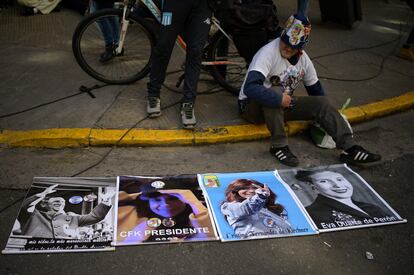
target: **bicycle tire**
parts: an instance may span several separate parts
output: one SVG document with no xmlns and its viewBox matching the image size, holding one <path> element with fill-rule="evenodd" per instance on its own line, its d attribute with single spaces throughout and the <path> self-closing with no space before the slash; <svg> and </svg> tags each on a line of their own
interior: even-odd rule
<svg viewBox="0 0 414 275">
<path fill-rule="evenodd" d="M 229 61 L 230 64 L 226 65 L 210 65 L 210 72 L 214 79 L 225 89 L 234 95 L 238 95 L 246 73 L 247 71 L 247 64 L 244 58 L 240 56 L 236 46 L 234 45 L 233 41 L 230 40 L 220 31 L 214 34 L 211 39 L 207 55 L 208 61 Z"/>
<path fill-rule="evenodd" d="M 143 78 L 149 73 L 150 67 L 150 62 L 155 42 L 155 35 L 142 19 L 131 14 L 129 19 L 130 21 L 125 39 L 123 50 L 123 54 L 116 56 L 110 61 L 103 63 L 99 62 L 99 58 L 105 49 L 105 44 L 103 36 L 99 26 L 98 20 L 121 20 L 123 11 L 120 9 L 103 9 L 86 17 L 77 25 L 72 38 L 72 48 L 75 59 L 81 68 L 92 77 L 105 83 L 112 84 L 129 84 Z"/>
</svg>

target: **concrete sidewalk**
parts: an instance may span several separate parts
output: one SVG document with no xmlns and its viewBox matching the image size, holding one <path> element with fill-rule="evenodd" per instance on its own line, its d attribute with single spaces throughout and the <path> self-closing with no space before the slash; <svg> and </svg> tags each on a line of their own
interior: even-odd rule
<svg viewBox="0 0 414 275">
<path fill-rule="evenodd" d="M 58 13 L 28 17 L 20 17 L 16 8 L 1 10 L 0 23 L 0 53 L 3 57 L 0 62 L 0 146 L 46 147 L 51 148 L 103 145 L 140 145 L 195 144 L 249 140 L 267 137 L 268 133 L 264 126 L 249 125 L 238 116 L 236 97 L 220 89 L 209 74 L 202 72 L 196 106 L 197 128 L 193 131 L 181 130 L 178 104 L 164 111 L 162 117 L 155 119 L 146 119 L 145 101 L 147 77 L 130 86 L 109 86 L 93 91 L 95 98 L 82 94 L 58 102 L 16 115 L 6 115 L 75 94 L 81 85 L 92 86 L 98 83 L 83 72 L 74 60 L 71 50 L 71 35 L 81 16 L 69 10 L 63 10 Z M 357 23 L 352 31 L 335 24 L 321 22 L 317 1 L 311 1 L 310 15 L 313 31 L 307 51 L 313 60 L 321 81 L 333 104 L 339 108 L 349 97 L 353 100 L 347 114 L 355 122 L 413 107 L 414 98 L 414 64 L 395 56 L 414 22 L 405 3 L 398 1 L 371 1 L 363 1 L 363 21 Z M 174 86 L 179 73 L 168 74 L 161 98 L 164 107 L 179 101 L 181 94 L 167 89 Z M 281 23 L 295 10 L 296 1 L 278 1 L 278 10 Z M 169 71 L 173 72 L 180 68 L 184 56 L 177 51 L 173 56 Z M 293 123 L 288 126 L 290 135 L 304 129 L 303 124 Z M 305 94 L 304 88 L 300 88 L 295 94 Z M 211 89 L 218 91 L 212 94 L 208 93 Z M 118 140 L 127 133 L 120 143 Z"/>
</svg>

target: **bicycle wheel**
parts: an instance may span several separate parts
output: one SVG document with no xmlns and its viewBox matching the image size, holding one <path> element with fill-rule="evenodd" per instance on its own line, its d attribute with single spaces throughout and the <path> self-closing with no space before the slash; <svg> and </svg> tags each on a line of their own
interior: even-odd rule
<svg viewBox="0 0 414 275">
<path fill-rule="evenodd" d="M 105 42 L 101 24 L 109 22 L 117 26 L 115 33 L 119 33 L 122 19 L 122 10 L 112 9 L 105 9 L 92 14 L 87 17 L 80 22 L 75 30 L 72 40 L 72 49 L 77 62 L 84 71 L 94 78 L 103 82 L 110 84 L 128 84 L 136 81 L 147 75 L 150 69 L 150 59 L 155 39 L 151 30 L 147 27 L 142 19 L 131 14 L 130 20 L 123 47 L 123 51 L 107 62 L 103 63 L 99 61 L 101 55 L 105 50 Z"/>
<path fill-rule="evenodd" d="M 247 64 L 244 58 L 241 57 L 233 41 L 229 40 L 222 32 L 218 32 L 213 35 L 210 42 L 208 54 L 208 61 L 212 62 L 223 63 L 219 65 L 210 65 L 210 72 L 214 79 L 224 88 L 228 91 L 236 95 L 238 95 L 247 70 Z"/>
</svg>

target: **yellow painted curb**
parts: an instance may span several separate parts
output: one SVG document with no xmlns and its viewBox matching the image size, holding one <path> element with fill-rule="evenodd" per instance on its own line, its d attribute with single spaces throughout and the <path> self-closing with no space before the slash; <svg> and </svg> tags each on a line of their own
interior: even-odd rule
<svg viewBox="0 0 414 275">
<path fill-rule="evenodd" d="M 245 141 L 263 138 L 271 136 L 265 125 L 252 125 L 241 125 L 218 127 L 212 127 L 198 130 L 194 132 L 194 138 L 195 144 L 210 144 L 228 142 Z"/>
<path fill-rule="evenodd" d="M 265 125 L 256 125 L 249 124 L 245 125 L 240 125 L 217 127 L 211 127 L 193 130 L 174 130 L 134 129 L 129 131 L 126 129 L 110 129 L 68 128 L 22 131 L 4 130 L 0 131 L 0 147 L 21 147 L 44 148 L 55 148 L 97 146 L 149 146 L 210 144 L 228 142 L 235 142 L 262 139 L 270 135 Z M 344 113 L 347 117 L 349 121 L 353 123 L 387 115 L 394 112 L 405 110 L 414 106 L 414 92 L 409 92 L 397 97 L 361 106 L 348 108 Z M 301 121 L 295 121 L 286 123 L 286 130 L 289 135 L 293 135 L 304 130 L 308 127 L 309 123 Z"/>
<path fill-rule="evenodd" d="M 140 129 L 133 129 L 127 133 L 128 130 L 123 130 L 115 129 L 111 130 L 105 129 L 92 129 L 90 136 L 90 146 L 106 146 L 110 145 L 129 146 L 143 146 L 166 145 L 191 145 L 193 142 L 193 131 L 183 130 L 162 130 Z M 121 141 L 119 141 L 123 135 L 125 135 Z"/>
<path fill-rule="evenodd" d="M 405 94 L 401 96 L 365 105 L 359 107 L 364 111 L 365 115 L 365 119 L 370 119 L 375 117 L 384 116 L 391 113 L 402 110 L 408 109 L 414 105 L 414 91 Z"/>
<path fill-rule="evenodd" d="M 352 107 L 344 110 L 344 114 L 347 118 L 350 123 L 360 122 L 364 120 L 365 118 L 365 114 L 363 110 L 359 107 Z"/>
<path fill-rule="evenodd" d="M 60 128 L 58 129 L 32 130 L 28 131 L 17 131 L 5 130 L 1 132 L 0 137 L 0 144 L 5 145 L 9 147 L 31 147 L 48 148 L 79 147 L 89 146 L 88 136 L 91 129 L 74 128 L 68 129 L 64 129 Z"/>
</svg>

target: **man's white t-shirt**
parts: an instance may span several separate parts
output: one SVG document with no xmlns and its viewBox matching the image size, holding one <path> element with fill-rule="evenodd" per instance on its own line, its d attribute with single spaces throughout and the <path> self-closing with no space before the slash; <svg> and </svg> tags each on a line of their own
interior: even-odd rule
<svg viewBox="0 0 414 275">
<path fill-rule="evenodd" d="M 242 100 L 247 98 L 244 92 L 244 88 L 248 73 L 252 71 L 256 71 L 259 72 L 265 76 L 265 80 L 263 85 L 267 88 L 271 88 L 272 84 L 270 80 L 273 77 L 278 77 L 279 83 L 283 90 L 287 89 L 293 92 L 302 80 L 305 86 L 311 86 L 318 82 L 318 78 L 314 66 L 308 55 L 303 51 L 297 63 L 293 66 L 287 59 L 282 57 L 280 53 L 279 46 L 280 38 L 277 38 L 261 48 L 254 57 L 250 65 L 245 78 L 239 95 L 239 99 Z"/>
</svg>

